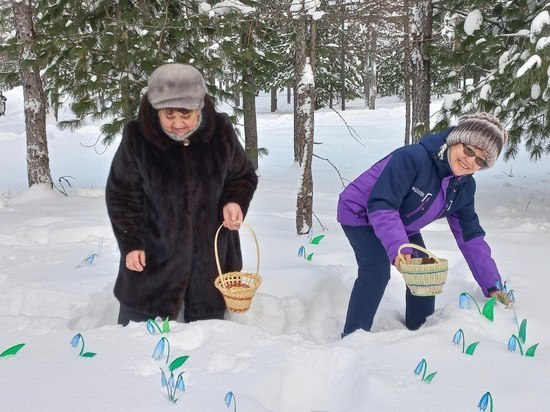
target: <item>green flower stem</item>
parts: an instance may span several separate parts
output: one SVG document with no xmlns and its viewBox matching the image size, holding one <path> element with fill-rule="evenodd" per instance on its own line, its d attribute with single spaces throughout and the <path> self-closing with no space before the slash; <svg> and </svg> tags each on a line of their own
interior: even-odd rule
<svg viewBox="0 0 550 412">
<path fill-rule="evenodd" d="M 493 412 L 493 401 L 491 393 L 490 392 L 488 393 L 490 408 L 490 412 Z"/>
<path fill-rule="evenodd" d="M 79 356 L 83 356 L 82 355 L 84 351 L 84 345 L 85 347 L 84 339 L 82 335 L 80 335 L 80 337 L 82 341 L 82 347 L 80 351 Z"/>
<path fill-rule="evenodd" d="M 424 363 L 424 368 L 422 377 L 422 381 L 426 380 L 425 379 L 426 374 L 428 369 L 427 362 L 426 360 Z"/>
<path fill-rule="evenodd" d="M 151 321 L 157 329 L 159 332 L 160 333 L 162 334 L 163 332 L 162 330 L 156 321 L 152 320 Z"/>
<path fill-rule="evenodd" d="M 167 345 L 167 351 L 166 364 L 168 364 L 170 355 L 170 345 L 168 339 L 167 340 L 164 336 L 163 338 L 165 341 Z"/>
<path fill-rule="evenodd" d="M 522 347 L 521 342 L 518 337 L 514 334 L 512 336 L 515 340 L 519 347 L 520 353 L 523 357 L 524 353 Z"/>
<path fill-rule="evenodd" d="M 465 337 L 463 332 L 462 329 L 459 329 L 460 333 L 462 336 L 462 353 L 465 353 Z"/>
<path fill-rule="evenodd" d="M 464 294 L 465 294 L 470 297 L 470 298 L 474 303 L 476 306 L 478 310 L 479 314 L 482 314 L 482 312 L 477 302 L 473 296 L 467 292 L 464 292 Z"/>
</svg>

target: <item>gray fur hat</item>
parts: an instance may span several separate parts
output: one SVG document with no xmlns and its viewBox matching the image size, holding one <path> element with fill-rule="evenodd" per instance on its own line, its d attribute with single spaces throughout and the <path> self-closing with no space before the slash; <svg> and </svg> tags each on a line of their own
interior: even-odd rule
<svg viewBox="0 0 550 412">
<path fill-rule="evenodd" d="M 206 86 L 203 77 L 199 71 L 192 66 L 176 63 L 169 63 L 161 66 L 154 70 L 149 78 L 147 94 L 149 102 L 155 109 L 170 108 L 182 108 L 191 110 L 204 108 L 204 100 L 206 93 Z"/>
<path fill-rule="evenodd" d="M 487 163 L 486 168 L 492 167 L 496 161 L 508 139 L 508 135 L 498 118 L 488 113 L 482 112 L 462 116 L 459 120 L 458 124 L 449 134 L 446 140 L 447 145 L 453 145 L 459 143 L 463 143 L 474 146 L 482 150 Z"/>
</svg>

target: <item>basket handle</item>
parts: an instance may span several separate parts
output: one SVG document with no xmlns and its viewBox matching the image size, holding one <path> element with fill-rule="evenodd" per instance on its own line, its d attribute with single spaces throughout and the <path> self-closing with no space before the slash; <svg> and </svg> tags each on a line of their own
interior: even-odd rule
<svg viewBox="0 0 550 412">
<path fill-rule="evenodd" d="M 402 245 L 401 245 L 398 250 L 398 255 L 400 258 L 401 262 L 405 263 L 405 258 L 404 260 L 402 253 L 401 255 L 401 250 L 404 248 L 413 248 L 423 252 L 429 255 L 429 257 L 436 259 L 436 263 L 440 263 L 440 258 L 439 258 L 430 251 L 420 246 L 411 243 L 407 243 Z"/>
<path fill-rule="evenodd" d="M 214 246 L 215 258 L 217 267 L 221 282 L 224 288 L 228 288 L 224 280 L 219 259 L 218 249 L 217 245 L 218 237 L 220 230 L 224 227 L 222 223 L 217 230 L 215 235 Z M 238 222 L 242 225 L 246 226 L 250 231 L 253 237 L 255 243 L 256 249 L 257 258 L 256 275 L 259 273 L 260 257 L 259 247 L 257 238 L 251 226 L 244 222 Z"/>
</svg>

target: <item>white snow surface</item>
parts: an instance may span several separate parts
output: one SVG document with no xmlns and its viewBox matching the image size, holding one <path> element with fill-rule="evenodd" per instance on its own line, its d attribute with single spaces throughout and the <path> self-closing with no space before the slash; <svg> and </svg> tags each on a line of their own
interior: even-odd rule
<svg viewBox="0 0 550 412">
<path fill-rule="evenodd" d="M 7 91 L 7 115 L 0 118 L 0 246 L 0 353 L 18 344 L 25 344 L 15 355 L 0 357 L 0 395 L 2 412 L 105 411 L 178 411 L 211 412 L 232 410 L 255 412 L 476 411 L 483 395 L 490 392 L 495 411 L 544 411 L 550 403 L 550 355 L 548 349 L 550 330 L 545 313 L 550 235 L 550 175 L 547 158 L 532 164 L 524 151 L 507 164 L 501 158 L 492 169 L 477 174 L 476 207 L 500 271 L 517 298 L 513 310 L 496 305 L 492 323 L 475 310 L 459 309 L 459 293 L 469 292 L 481 306 L 486 302 L 460 253 L 445 221 L 436 221 L 423 231 L 428 248 L 450 262 L 449 277 L 442 293 L 436 299 L 436 311 L 419 331 L 409 331 L 403 326 L 405 285 L 401 275 L 394 270 L 371 332 L 358 331 L 341 340 L 340 336 L 356 271 L 355 257 L 335 217 L 337 199 L 343 185 L 338 173 L 348 182 L 404 141 L 404 104 L 395 98 L 379 99 L 375 112 L 365 109 L 362 102 L 350 102 L 346 111 L 318 110 L 315 116 L 315 154 L 336 166 L 315 157 L 313 166 L 315 223 L 312 235 L 326 235 L 316 246 L 295 233 L 296 188 L 300 170 L 293 162 L 293 116 L 284 94 L 279 95 L 279 111 L 270 114 L 268 95 L 258 96 L 258 143 L 271 152 L 259 160 L 259 185 L 246 220 L 259 238 L 262 283 L 249 311 L 243 314 L 228 313 L 226 319 L 185 324 L 170 322 L 171 331 L 164 335 L 171 347 L 170 362 L 183 354 L 190 357 L 175 373 L 184 372 L 185 392 L 176 392 L 177 403 L 170 402 L 161 383 L 161 368 L 169 374 L 165 358 L 157 362 L 151 355 L 162 335 L 149 333 L 144 323 L 132 323 L 126 328 L 116 324 L 118 304 L 112 294 L 119 256 L 104 205 L 104 187 L 110 163 L 118 142 L 107 148 L 92 145 L 98 138 L 100 124 L 91 122 L 75 132 L 57 130 L 53 117 L 48 119 L 49 153 L 53 178 L 68 194 L 42 187 L 27 188 L 25 138 L 22 92 L 20 88 Z M 507 350 L 508 338 L 519 333 L 517 320 L 528 320 L 523 351 L 539 343 L 534 357 Z M 249 232 L 241 231 L 246 269 L 254 269 L 257 257 Z M 460 328 L 466 345 L 479 341 L 475 354 L 467 355 L 451 340 Z M 427 363 L 426 374 L 438 372 L 429 385 L 412 372 L 423 358 Z M 84 339 L 86 352 L 97 353 L 94 357 L 79 356 L 82 340 L 74 347 L 69 343 L 78 332 Z M 223 398 L 231 390 L 234 402 L 227 408 Z M 297 255 L 303 245 L 311 261 Z M 443 103 L 443 99 L 433 102 L 433 111 Z M 95 253 L 92 263 L 84 260 Z"/>
</svg>

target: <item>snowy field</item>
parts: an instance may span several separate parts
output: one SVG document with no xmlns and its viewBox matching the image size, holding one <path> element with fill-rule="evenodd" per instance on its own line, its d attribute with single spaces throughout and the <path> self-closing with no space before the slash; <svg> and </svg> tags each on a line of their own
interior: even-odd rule
<svg viewBox="0 0 550 412">
<path fill-rule="evenodd" d="M 298 168 L 293 162 L 292 111 L 281 94 L 278 113 L 270 113 L 268 95 L 258 97 L 259 144 L 271 152 L 260 160 L 260 182 L 247 218 L 260 243 L 260 273 L 264 280 L 248 313 L 227 315 L 227 320 L 178 324 L 171 321 L 169 334 L 150 334 L 144 324 L 132 323 L 124 329 L 116 324 L 118 305 L 112 294 L 118 263 L 118 252 L 104 206 L 104 185 L 117 142 L 110 147 L 96 146 L 100 125 L 91 123 L 76 132 L 58 130 L 52 117 L 47 120 L 52 178 L 67 195 L 40 187 L 27 188 L 22 93 L 20 88 L 5 92 L 8 99 L 6 117 L 0 117 L 0 295 L 0 353 L 19 344 L 25 344 L 14 356 L 0 356 L 0 408 L 1 412 L 106 411 L 176 411 L 211 412 L 231 410 L 254 412 L 476 411 L 482 398 L 497 411 L 545 411 L 550 403 L 550 353 L 550 329 L 544 313 L 550 239 L 550 170 L 548 157 L 533 165 L 525 153 L 509 164 L 499 160 L 493 170 L 477 173 L 478 191 L 475 205 L 504 279 L 517 296 L 514 311 L 497 304 L 492 322 L 478 313 L 475 304 L 471 310 L 459 309 L 459 294 L 469 292 L 481 306 L 486 302 L 468 269 L 444 220 L 433 223 L 423 232 L 427 247 L 437 255 L 450 260 L 449 280 L 436 302 L 436 312 L 419 331 L 410 332 L 403 326 L 405 285 L 400 274 L 394 270 L 371 333 L 360 331 L 340 340 L 350 292 L 356 275 L 355 256 L 335 219 L 337 198 L 344 179 L 351 180 L 403 141 L 404 105 L 395 98 L 380 99 L 376 112 L 367 110 L 357 101 L 340 115 L 330 110 L 317 111 L 315 154 L 330 161 L 314 158 L 314 208 L 316 219 L 312 236 L 325 235 L 317 245 L 295 234 L 295 210 Z M 170 402 L 161 383 L 162 372 L 169 375 L 166 351 L 160 361 L 151 356 L 162 335 L 170 343 L 170 362 L 182 355 L 190 357 L 174 374 L 184 373 L 185 392 L 175 391 L 176 403 Z M 242 229 L 245 269 L 254 270 L 257 257 L 250 235 Z M 526 340 L 512 352 L 506 348 L 511 335 L 520 335 L 519 323 L 527 319 Z M 80 332 L 88 352 L 97 353 L 94 357 L 79 356 L 83 342 L 70 341 Z M 463 353 L 463 344 L 479 343 L 473 355 Z M 460 328 L 463 332 L 462 342 L 454 346 L 453 337 Z M 423 358 L 427 364 L 418 376 L 413 372 Z M 533 345 L 538 344 L 535 356 L 524 356 Z M 311 261 L 297 255 L 303 245 Z M 230 390 L 234 396 L 227 408 L 224 398 Z M 437 372 L 429 384 L 421 377 Z M 95 254 L 91 263 L 84 259 Z"/>
</svg>

